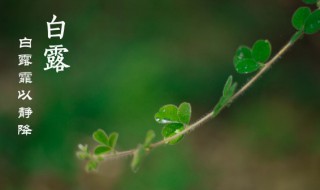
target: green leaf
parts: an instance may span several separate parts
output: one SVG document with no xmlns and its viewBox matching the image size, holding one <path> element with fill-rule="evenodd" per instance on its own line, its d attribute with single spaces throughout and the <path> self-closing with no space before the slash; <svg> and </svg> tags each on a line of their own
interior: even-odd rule
<svg viewBox="0 0 320 190">
<path fill-rule="evenodd" d="M 178 109 L 178 115 L 180 122 L 185 124 L 188 125 L 190 121 L 191 115 L 191 105 L 188 103 L 184 102 L 182 103 L 181 103 Z"/>
<path fill-rule="evenodd" d="M 230 88 L 228 92 L 226 93 L 225 97 L 228 99 L 226 103 L 228 103 L 230 98 L 234 95 L 237 85 L 237 83 L 234 83 Z"/>
<path fill-rule="evenodd" d="M 216 117 L 220 112 L 229 102 L 231 97 L 234 95 L 237 84 L 236 83 L 232 84 L 232 76 L 229 76 L 227 81 L 226 82 L 223 90 L 223 94 L 216 106 L 214 108 L 213 113 L 213 117 Z"/>
<path fill-rule="evenodd" d="M 295 42 L 303 36 L 303 31 L 298 31 L 291 37 L 290 42 L 290 43 L 294 43 Z"/>
<path fill-rule="evenodd" d="M 100 146 L 97 146 L 94 151 L 94 154 L 97 155 L 103 154 L 107 153 L 111 151 L 111 147 L 107 146 L 102 146 L 104 145 Z"/>
<path fill-rule="evenodd" d="M 309 4 L 314 4 L 318 2 L 320 0 L 303 0 L 304 3 Z"/>
<path fill-rule="evenodd" d="M 223 92 L 223 96 L 226 96 L 232 84 L 233 79 L 234 78 L 230 75 L 227 80 L 224 87 Z"/>
<path fill-rule="evenodd" d="M 137 172 L 139 169 L 144 158 L 146 154 L 146 152 L 144 148 L 141 144 L 139 144 L 133 155 L 133 158 L 131 164 L 131 168 L 133 172 Z"/>
<path fill-rule="evenodd" d="M 317 10 L 313 12 L 307 19 L 305 23 L 305 33 L 308 34 L 312 34 L 317 33 L 320 29 L 320 10 Z"/>
<path fill-rule="evenodd" d="M 252 51 L 252 55 L 253 59 L 257 62 L 264 63 L 270 58 L 271 52 L 271 45 L 269 41 L 267 40 L 257 40 L 253 46 Z"/>
<path fill-rule="evenodd" d="M 164 124 L 171 123 L 175 123 L 179 122 L 178 112 L 178 108 L 174 105 L 169 104 L 164 106 L 159 109 L 158 113 L 155 114 L 155 120 L 159 123 Z"/>
<path fill-rule="evenodd" d="M 221 97 L 219 101 L 214 108 L 212 115 L 214 117 L 215 117 L 220 113 L 222 109 L 228 105 L 230 99 L 234 93 L 236 86 L 236 84 L 235 84 L 229 89 L 231 89 L 230 92 L 230 96 L 225 96 Z"/>
<path fill-rule="evenodd" d="M 109 137 L 109 145 L 113 150 L 115 148 L 118 138 L 119 135 L 117 135 L 119 134 L 114 132 L 110 134 Z"/>
<path fill-rule="evenodd" d="M 239 60 L 238 63 L 237 63 L 235 68 L 238 73 L 244 74 L 253 72 L 259 69 L 260 67 L 260 66 L 255 60 L 251 59 L 241 59 L 243 60 Z"/>
<path fill-rule="evenodd" d="M 170 123 L 172 124 L 168 124 L 163 127 L 162 131 L 162 135 L 164 138 L 165 139 L 174 135 L 184 130 L 184 125 L 180 123 Z M 180 141 L 183 137 L 183 135 L 181 135 L 176 138 L 168 142 L 167 143 L 171 145 L 175 144 Z"/>
<path fill-rule="evenodd" d="M 86 145 L 79 144 L 78 147 L 79 149 L 76 153 L 76 155 L 79 159 L 83 160 L 89 158 L 88 146 Z"/>
<path fill-rule="evenodd" d="M 94 160 L 91 160 L 87 162 L 86 167 L 85 167 L 87 172 L 89 172 L 96 171 L 98 167 L 98 162 Z"/>
<path fill-rule="evenodd" d="M 154 131 L 153 130 L 149 130 L 146 135 L 145 142 L 144 143 L 144 147 L 147 148 L 149 147 L 152 141 L 155 137 L 156 136 Z"/>
<path fill-rule="evenodd" d="M 104 145 L 108 145 L 108 137 L 106 133 L 101 129 L 99 129 L 93 133 L 93 139 L 97 142 Z"/>
<path fill-rule="evenodd" d="M 241 46 L 238 48 L 234 57 L 234 65 L 237 72 L 243 74 L 253 72 L 260 68 L 261 63 L 260 65 L 258 62 L 263 62 L 270 58 L 271 51 L 271 47 L 270 43 L 266 40 L 258 40 L 254 45 L 253 50 L 245 46 Z"/>
<path fill-rule="evenodd" d="M 81 151 L 77 151 L 76 154 L 77 157 L 81 160 L 87 159 L 88 158 L 88 154 L 85 152 Z"/>
<path fill-rule="evenodd" d="M 292 19 L 292 23 L 293 27 L 297 29 L 298 30 L 303 30 L 306 20 L 311 14 L 311 12 L 310 8 L 306 7 L 301 7 L 297 9 L 293 15 Z"/>
<path fill-rule="evenodd" d="M 234 58 L 234 62 L 235 68 L 240 60 L 252 58 L 252 53 L 250 48 L 246 46 L 240 46 L 237 50 L 235 55 Z"/>
</svg>

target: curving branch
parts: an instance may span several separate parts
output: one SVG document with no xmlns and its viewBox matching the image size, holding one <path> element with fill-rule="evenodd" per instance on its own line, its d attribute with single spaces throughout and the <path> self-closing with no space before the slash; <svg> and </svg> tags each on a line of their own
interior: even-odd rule
<svg viewBox="0 0 320 190">
<path fill-rule="evenodd" d="M 248 90 L 266 71 L 270 69 L 272 65 L 282 57 L 289 49 L 303 34 L 304 33 L 299 33 L 295 35 L 296 39 L 296 40 L 290 40 L 284 47 L 279 50 L 277 54 L 260 69 L 258 73 L 254 76 L 244 85 L 229 99 L 228 103 L 223 105 L 222 109 L 233 102 L 237 98 Z M 150 150 L 166 144 L 170 141 L 173 140 L 182 135 L 187 134 L 191 132 L 199 127 L 203 124 L 214 118 L 213 113 L 215 112 L 213 111 L 210 112 L 203 117 L 199 119 L 199 120 L 188 126 L 183 130 L 179 132 L 174 135 L 163 140 L 157 142 L 150 145 L 147 151 L 151 151 Z M 108 154 L 102 155 L 103 160 L 110 160 L 122 158 L 134 155 L 134 154 L 137 149 L 135 148 L 136 149 L 132 149 L 124 151 L 116 152 Z"/>
<path fill-rule="evenodd" d="M 108 136 L 102 129 L 98 129 L 93 135 L 94 140 L 100 144 L 94 148 L 94 153 L 90 153 L 87 146 L 79 145 L 80 150 L 76 153 L 79 158 L 88 160 L 85 168 L 89 171 L 96 170 L 98 164 L 102 161 L 124 158 L 129 156 L 133 156 L 131 167 L 133 171 L 137 171 L 145 155 L 153 149 L 166 144 L 174 144 L 180 140 L 185 135 L 200 127 L 205 123 L 214 118 L 226 107 L 232 103 L 243 94 L 291 48 L 304 34 L 314 34 L 320 31 L 320 0 L 302 0 L 308 4 L 316 4 L 318 8 L 313 11 L 308 7 L 301 7 L 296 10 L 292 17 L 291 21 L 293 26 L 297 31 L 285 45 L 269 60 L 271 53 L 271 43 L 267 40 L 259 40 L 255 42 L 252 48 L 245 46 L 240 46 L 237 50 L 234 59 L 234 65 L 237 72 L 243 74 L 259 71 L 254 76 L 237 91 L 235 93 L 236 83 L 232 83 L 232 76 L 229 77 L 224 87 L 222 96 L 211 112 L 210 112 L 195 122 L 189 125 L 191 114 L 191 105 L 185 102 L 178 107 L 174 105 L 166 105 L 160 108 L 159 112 L 155 116 L 156 121 L 164 125 L 162 132 L 164 139 L 151 144 L 155 134 L 152 130 L 148 132 L 144 143 L 139 145 L 135 148 L 124 151 L 115 151 L 118 134 L 113 132 Z"/>
</svg>

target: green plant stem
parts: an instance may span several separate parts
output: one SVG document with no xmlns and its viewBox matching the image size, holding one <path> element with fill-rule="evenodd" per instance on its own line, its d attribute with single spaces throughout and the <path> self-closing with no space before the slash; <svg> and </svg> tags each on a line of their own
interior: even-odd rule
<svg viewBox="0 0 320 190">
<path fill-rule="evenodd" d="M 296 41 L 297 40 L 294 41 L 290 40 L 271 60 L 266 63 L 264 67 L 243 86 L 231 97 L 227 105 L 231 103 L 250 88 L 268 69 L 270 69 L 273 64 L 283 56 Z M 172 140 L 173 140 L 181 135 L 187 134 L 196 129 L 213 118 L 213 112 L 211 112 L 206 115 L 197 121 L 190 125 L 180 132 L 174 135 L 163 140 L 157 142 L 150 145 L 149 151 L 162 145 L 164 145 L 168 142 Z M 109 154 L 103 155 L 104 160 L 110 160 L 120 158 L 122 158 L 133 155 L 136 149 L 132 149 L 126 151 L 116 152 L 112 154 Z M 299 37 L 300 37 L 304 34 L 301 33 Z"/>
</svg>

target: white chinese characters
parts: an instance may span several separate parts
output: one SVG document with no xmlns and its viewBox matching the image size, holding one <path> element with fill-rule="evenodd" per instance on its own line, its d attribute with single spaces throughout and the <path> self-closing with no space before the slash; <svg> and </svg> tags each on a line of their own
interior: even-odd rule
<svg viewBox="0 0 320 190">
<path fill-rule="evenodd" d="M 20 77 L 19 83 L 23 83 L 27 84 L 28 83 L 32 83 L 31 76 L 32 76 L 32 72 L 20 72 L 19 75 L 19 79 Z"/>
<path fill-rule="evenodd" d="M 31 96 L 29 95 L 31 91 L 29 90 L 26 94 L 24 90 L 19 90 L 18 93 L 18 99 L 24 100 L 29 99 L 27 100 L 32 100 Z"/>
<path fill-rule="evenodd" d="M 48 38 L 51 39 L 53 37 L 60 37 L 58 38 L 62 39 L 64 34 L 65 23 L 66 22 L 62 21 L 57 22 L 55 21 L 57 17 L 55 16 L 57 15 L 53 15 L 53 18 L 51 22 L 47 22 L 48 34 Z M 55 27 L 53 26 L 58 26 L 56 27 Z M 59 26 L 61 27 L 57 27 Z M 59 32 L 56 32 L 57 31 Z"/>
<path fill-rule="evenodd" d="M 24 38 L 19 40 L 20 42 L 20 48 L 31 48 L 31 45 L 32 39 L 29 39 L 25 37 Z"/>
<path fill-rule="evenodd" d="M 64 58 L 63 55 L 64 52 L 68 52 L 68 49 L 62 47 L 64 46 L 60 45 L 49 45 L 50 49 L 46 49 L 44 54 L 47 58 L 48 63 L 46 63 L 46 68 L 44 68 L 44 70 L 55 69 L 57 73 L 61 71 L 64 71 L 64 68 L 69 68 L 70 66 L 62 62 Z"/>
<path fill-rule="evenodd" d="M 29 125 L 18 125 L 18 135 L 23 135 L 28 136 L 26 135 L 31 135 L 32 129 L 31 130 Z"/>
<path fill-rule="evenodd" d="M 32 82 L 32 72 L 28 72 L 24 71 L 23 72 L 19 72 L 18 76 L 19 78 L 19 84 L 31 84 Z M 20 107 L 18 110 L 18 119 L 29 119 L 31 116 L 33 112 L 31 108 L 29 107 Z M 18 66 L 24 66 L 28 67 L 32 64 L 31 59 L 32 55 L 30 54 L 18 54 L 19 62 Z M 24 125 L 19 124 L 18 127 L 18 135 L 23 135 L 28 136 L 26 135 L 31 135 L 32 131 L 32 130 L 28 124 Z M 30 94 L 30 90 L 27 91 L 23 90 L 18 90 L 18 100 L 32 100 L 32 98 Z M 23 39 L 19 39 L 20 43 L 20 48 L 31 48 L 31 44 L 32 40 L 25 37 Z"/>
<path fill-rule="evenodd" d="M 27 104 L 18 107 L 17 113 L 19 122 L 17 126 L 18 135 L 24 135 L 26 136 L 31 135 L 33 130 L 31 126 L 27 121 L 32 117 L 33 117 L 34 111 L 30 106 L 31 100 L 34 100 L 31 96 L 31 90 L 24 87 L 27 87 L 33 83 L 33 73 L 29 70 L 21 70 L 18 74 L 18 81 L 19 85 L 24 86 L 18 91 L 17 98 L 20 102 Z M 44 55 L 47 61 L 45 67 L 42 69 L 45 71 L 51 70 L 56 71 L 56 73 L 64 71 L 71 66 L 65 63 L 64 54 L 70 51 L 62 45 L 61 41 L 56 44 L 50 44 L 49 48 L 45 48 Z M 18 55 L 18 67 L 25 68 L 30 66 L 34 64 L 31 59 L 34 57 L 28 52 L 23 52 L 24 49 L 32 48 L 32 38 L 24 37 L 18 40 L 20 41 L 19 48 L 23 48 Z M 56 15 L 53 16 L 50 22 L 47 22 L 47 33 L 49 39 L 57 38 L 57 41 L 62 40 L 64 36 L 65 27 L 66 23 L 63 21 L 58 21 Z"/>
<path fill-rule="evenodd" d="M 17 65 L 21 66 L 19 65 L 28 66 L 32 64 L 32 62 L 30 62 L 30 60 L 32 56 L 31 54 L 20 54 L 19 57 L 19 64 Z"/>
<path fill-rule="evenodd" d="M 19 113 L 19 117 L 17 118 L 29 118 L 33 112 L 31 108 L 29 107 L 24 108 L 26 107 L 20 107 L 18 113 Z"/>
<path fill-rule="evenodd" d="M 65 70 L 65 68 L 69 68 L 70 66 L 63 62 L 64 58 L 64 53 L 68 52 L 68 48 L 64 48 L 62 44 L 58 45 L 49 45 L 49 49 L 45 49 L 44 56 L 47 57 L 47 61 L 46 66 L 44 69 L 46 71 L 52 69 L 56 71 L 57 73 Z M 64 35 L 65 23 L 64 21 L 56 21 L 57 17 L 54 14 L 51 22 L 47 22 L 48 38 L 50 39 L 56 37 L 62 39 Z"/>
</svg>

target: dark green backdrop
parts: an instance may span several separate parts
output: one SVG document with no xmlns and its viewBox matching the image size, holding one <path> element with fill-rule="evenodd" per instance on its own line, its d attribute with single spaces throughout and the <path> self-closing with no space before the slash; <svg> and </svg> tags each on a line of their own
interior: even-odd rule
<svg viewBox="0 0 320 190">
<path fill-rule="evenodd" d="M 319 100 L 320 94 L 319 35 L 308 36 L 299 42 L 261 79 L 243 96 L 217 118 L 193 133 L 177 145 L 159 148 L 150 154 L 137 175 L 130 171 L 129 160 L 124 160 L 104 163 L 99 173 L 91 174 L 84 172 L 83 163 L 77 160 L 74 153 L 78 143 L 93 143 L 89 136 L 99 127 L 109 132 L 116 131 L 120 133 L 119 150 L 135 147 L 143 139 L 147 129 L 155 129 L 160 140 L 160 126 L 154 122 L 153 116 L 162 105 L 169 103 L 178 104 L 186 100 L 193 105 L 193 121 L 210 111 L 219 98 L 225 81 L 230 73 L 242 85 L 251 75 L 242 76 L 233 71 L 232 58 L 237 47 L 242 44 L 251 45 L 258 39 L 270 39 L 274 52 L 280 49 L 295 31 L 290 24 L 291 16 L 296 8 L 303 5 L 301 1 L 285 0 L 240 1 L 204 0 L 193 1 L 179 0 L 130 0 L 108 1 L 93 0 L 89 1 L 35 0 L 0 0 L 0 56 L 1 60 L 0 83 L 0 190 L 93 190 L 112 189 L 127 190 L 131 189 L 164 190 L 190 189 L 245 190 L 289 190 L 301 189 L 316 190 L 320 185 L 320 133 Z M 70 50 L 65 55 L 65 62 L 72 67 L 58 74 L 53 71 L 44 71 L 46 60 L 43 54 L 46 47 L 60 43 Z M 51 21 L 53 14 L 67 23 L 63 40 L 48 40 L 46 22 Z M 18 54 L 23 52 L 33 53 L 32 64 L 29 68 L 18 67 Z M 18 84 L 18 72 L 26 70 L 33 71 L 33 85 Z M 17 91 L 23 88 L 32 90 L 33 99 L 30 103 L 17 100 Z M 22 106 L 30 106 L 35 112 L 29 120 L 18 119 L 18 108 Z M 32 136 L 17 136 L 18 123 L 29 123 L 33 130 Z M 25 36 L 33 39 L 32 50 L 19 49 L 19 39 Z"/>
</svg>

